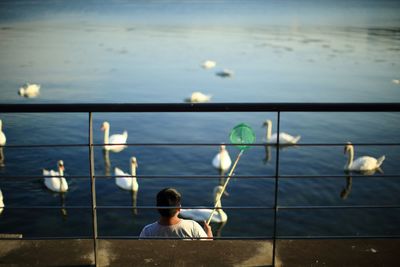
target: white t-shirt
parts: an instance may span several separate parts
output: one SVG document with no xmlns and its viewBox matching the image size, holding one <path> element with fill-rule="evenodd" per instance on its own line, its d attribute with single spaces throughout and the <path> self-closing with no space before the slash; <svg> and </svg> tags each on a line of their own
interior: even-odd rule
<svg viewBox="0 0 400 267">
<path fill-rule="evenodd" d="M 151 224 L 146 225 L 143 229 L 140 234 L 140 238 L 151 237 L 177 237 L 185 239 L 190 239 L 207 238 L 207 235 L 201 226 L 197 222 L 190 220 L 181 219 L 179 223 L 172 225 L 161 225 L 157 221 Z"/>
</svg>

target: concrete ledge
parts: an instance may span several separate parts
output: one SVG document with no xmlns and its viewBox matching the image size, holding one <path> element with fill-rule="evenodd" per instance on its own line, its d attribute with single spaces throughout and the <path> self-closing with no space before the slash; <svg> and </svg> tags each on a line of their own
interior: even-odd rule
<svg viewBox="0 0 400 267">
<path fill-rule="evenodd" d="M 98 266 L 239 266 L 270 266 L 272 262 L 272 242 L 256 240 L 228 240 L 206 241 L 154 240 L 98 240 Z M 276 266 L 397 266 L 399 261 L 398 250 L 400 246 L 400 239 L 393 240 L 277 240 Z M 4 240 L 0 240 L 0 266 L 30 266 L 34 265 L 47 266 L 89 266 L 94 264 L 93 240 Z"/>
</svg>

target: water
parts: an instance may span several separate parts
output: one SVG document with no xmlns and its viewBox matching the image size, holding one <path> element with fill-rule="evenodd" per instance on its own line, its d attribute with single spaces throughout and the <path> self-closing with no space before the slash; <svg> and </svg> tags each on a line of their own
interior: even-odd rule
<svg viewBox="0 0 400 267">
<path fill-rule="evenodd" d="M 116 2 L 31 2 L 0 2 L 0 103 L 118 103 L 181 102 L 195 90 L 213 95 L 212 102 L 399 102 L 400 87 L 391 80 L 400 79 L 400 18 L 398 1 L 304 2 L 227 1 L 205 2 L 188 1 Z M 87 147 L 62 147 L 58 148 L 4 148 L 4 166 L 0 168 L 0 176 L 34 176 L 29 179 L 7 178 L 0 181 L 6 207 L 21 207 L 17 209 L 5 209 L 0 216 L 0 233 L 23 233 L 26 237 L 91 235 L 91 209 L 77 207 L 91 205 Z M 163 187 L 173 186 L 183 193 L 184 205 L 212 206 L 212 189 L 219 183 L 219 179 L 140 179 L 140 175 L 219 175 L 210 164 L 219 147 L 180 146 L 176 147 L 137 145 L 109 155 L 112 168 L 106 168 L 101 147 L 95 148 L 95 174 L 100 175 L 114 174 L 112 169 L 117 166 L 128 172 L 130 156 L 136 156 L 138 160 L 139 190 L 136 197 L 116 187 L 113 179 L 98 179 L 96 183 L 99 231 L 100 236 L 138 235 L 142 227 L 158 218 L 155 210 L 111 209 L 106 206 L 154 205 L 154 195 Z M 279 204 L 284 206 L 299 205 L 399 205 L 400 183 L 397 178 L 382 178 L 379 173 L 361 178 L 306 178 L 312 175 L 344 175 L 343 168 L 346 161 L 342 147 L 297 147 L 280 150 L 280 175 L 304 175 L 296 179 L 282 178 L 279 183 Z M 237 123 L 246 122 L 254 128 L 259 143 L 265 135 L 264 121 L 270 118 L 276 131 L 276 114 L 272 113 L 161 113 L 131 114 L 95 113 L 94 118 L 94 142 L 101 145 L 103 138 L 100 128 L 103 121 L 110 121 L 112 134 L 128 130 L 130 143 L 214 143 L 229 142 L 228 133 Z M 399 113 L 282 113 L 282 131 L 301 136 L 302 143 L 366 142 L 399 143 Z M 400 234 L 398 209 L 314 210 L 280 210 L 278 214 L 278 235 L 377 235 Z M 8 145 L 51 144 L 86 144 L 88 139 L 88 114 L 2 114 L 3 127 Z M 229 196 L 223 198 L 223 206 L 241 206 L 272 207 L 274 203 L 274 179 L 234 178 L 228 186 Z M 217 232 L 223 236 L 272 236 L 273 211 L 260 209 L 224 209 L 230 220 Z M 246 151 L 237 168 L 236 175 L 275 175 L 275 148 L 268 151 L 263 147 L 255 147 Z M 70 190 L 62 197 L 45 189 L 41 176 L 41 168 L 55 169 L 58 159 L 63 159 Z M 356 146 L 356 155 L 387 156 L 382 168 L 385 175 L 398 175 L 399 146 Z M 18 88 L 25 82 L 36 82 L 42 85 L 40 97 L 32 99 L 23 98 L 17 95 Z M 217 61 L 216 69 L 204 70 L 199 66 L 206 58 Z M 224 68 L 233 69 L 233 78 L 220 78 L 214 73 Z M 39 205 L 54 206 L 63 205 L 65 209 L 36 209 L 23 207 Z M 229 146 L 230 157 L 235 158 L 238 151 Z M 220 226 L 214 224 L 215 235 Z"/>
</svg>

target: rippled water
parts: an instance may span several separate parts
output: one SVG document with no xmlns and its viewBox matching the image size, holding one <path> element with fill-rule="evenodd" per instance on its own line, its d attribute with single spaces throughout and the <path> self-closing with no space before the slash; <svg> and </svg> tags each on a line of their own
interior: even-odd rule
<svg viewBox="0 0 400 267">
<path fill-rule="evenodd" d="M 165 2 L 32 2 L 0 2 L 0 103 L 74 103 L 79 102 L 112 103 L 181 102 L 195 90 L 213 95 L 212 102 L 399 102 L 400 86 L 392 81 L 400 78 L 400 56 L 399 3 L 395 1 L 356 1 L 335 3 L 246 1 L 188 2 L 169 1 Z M 6 147 L 4 165 L 0 170 L 0 182 L 6 208 L 0 216 L 0 233 L 23 233 L 25 237 L 91 235 L 91 209 L 76 207 L 91 205 L 87 147 L 31 148 L 16 148 Z M 116 165 L 128 172 L 130 156 L 136 156 L 138 160 L 139 190 L 136 197 L 116 187 L 113 179 L 98 179 L 96 183 L 99 231 L 100 236 L 137 235 L 143 226 L 157 218 L 155 210 L 111 209 L 106 206 L 154 205 L 154 195 L 163 187 L 174 186 L 183 193 L 183 205 L 212 206 L 212 189 L 219 183 L 219 179 L 184 179 L 140 178 L 141 175 L 219 175 L 210 164 L 219 147 L 180 146 L 176 147 L 136 145 L 109 155 L 110 169 L 106 165 L 101 147 L 95 148 L 95 174 L 101 176 L 110 174 Z M 380 174 L 359 178 L 306 178 L 317 175 L 344 175 L 343 168 L 346 161 L 342 147 L 288 147 L 280 151 L 280 174 L 305 177 L 279 180 L 279 204 L 284 206 L 327 205 L 399 205 L 400 184 L 397 178 L 381 178 Z M 276 130 L 276 113 L 155 113 L 135 114 L 95 113 L 94 118 L 94 142 L 101 145 L 103 137 L 100 127 L 105 119 L 111 123 L 111 134 L 128 130 L 130 143 L 214 143 L 229 142 L 228 133 L 237 123 L 246 122 L 255 130 L 258 142 L 262 142 L 266 132 L 261 123 L 270 118 Z M 282 131 L 302 135 L 301 143 L 399 143 L 399 113 L 282 113 Z M 400 234 L 398 209 L 330 209 L 296 210 L 278 211 L 278 233 L 284 235 L 383 235 Z M 84 144 L 88 142 L 88 114 L 10 114 L 0 113 L 8 145 L 55 144 Z M 228 186 L 229 196 L 223 199 L 223 206 L 242 206 L 273 207 L 275 180 L 256 178 L 234 178 Z M 230 219 L 219 233 L 223 236 L 268 236 L 272 234 L 273 211 L 260 209 L 224 209 Z M 255 147 L 246 151 L 237 168 L 236 176 L 274 175 L 276 150 Z M 42 168 L 55 168 L 58 159 L 63 159 L 70 190 L 63 196 L 47 191 L 40 176 Z M 382 168 L 385 175 L 398 175 L 399 146 L 356 146 L 356 155 L 387 156 Z M 27 99 L 17 95 L 18 88 L 25 82 L 38 82 L 42 86 L 39 98 Z M 204 70 L 199 66 L 206 58 L 217 61 L 216 69 Z M 233 78 L 220 78 L 214 73 L 224 68 L 233 69 Z M 34 209 L 29 206 L 50 206 L 63 205 L 66 209 Z M 235 158 L 238 151 L 229 146 L 230 157 Z M 34 177 L 29 179 L 13 178 L 21 175 Z"/>
</svg>

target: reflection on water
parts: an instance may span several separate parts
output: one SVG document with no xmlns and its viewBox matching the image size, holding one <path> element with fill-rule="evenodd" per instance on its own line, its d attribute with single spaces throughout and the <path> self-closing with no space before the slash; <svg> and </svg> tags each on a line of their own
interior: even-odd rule
<svg viewBox="0 0 400 267">
<path fill-rule="evenodd" d="M 271 160 L 271 152 L 270 145 L 266 145 L 264 146 L 265 152 L 265 157 L 263 159 L 263 163 L 266 164 Z"/>
<path fill-rule="evenodd" d="M 109 151 L 105 149 L 102 150 L 103 152 L 104 168 L 105 176 L 110 176 L 111 174 L 111 164 L 109 155 Z"/>
<path fill-rule="evenodd" d="M 67 215 L 67 211 L 65 203 L 65 199 L 66 195 L 65 193 L 60 193 L 60 197 L 61 203 L 60 202 L 62 216 L 66 219 Z"/>
<path fill-rule="evenodd" d="M 137 190 L 135 191 L 131 191 L 132 201 L 132 208 L 133 208 L 132 210 L 134 215 L 137 215 L 138 214 L 137 205 L 137 195 L 138 191 Z"/>
<path fill-rule="evenodd" d="M 5 159 L 3 147 L 0 147 L 0 168 L 5 167 Z"/>
<path fill-rule="evenodd" d="M 352 178 L 349 174 L 346 178 L 346 184 L 342 191 L 341 190 L 340 196 L 343 200 L 347 199 L 347 198 L 350 194 L 352 186 Z"/>
</svg>

